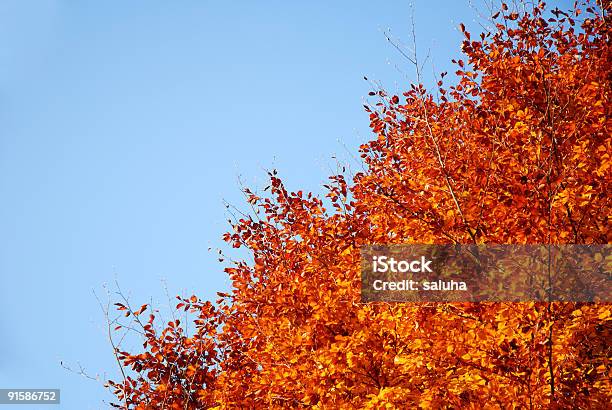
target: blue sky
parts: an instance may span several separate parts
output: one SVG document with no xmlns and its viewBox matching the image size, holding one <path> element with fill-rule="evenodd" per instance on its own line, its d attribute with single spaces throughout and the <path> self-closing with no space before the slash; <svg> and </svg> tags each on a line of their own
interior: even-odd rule
<svg viewBox="0 0 612 410">
<path fill-rule="evenodd" d="M 90 375 L 118 373 L 104 331 L 104 318 L 92 291 L 104 295 L 102 286 L 117 279 L 135 305 L 153 300 L 162 310 L 168 306 L 163 280 L 170 295 L 195 293 L 206 299 L 229 286 L 222 267 L 208 247 L 224 247 L 220 237 L 228 226 L 223 200 L 242 205 L 238 178 L 257 189 L 265 186 L 265 169 L 277 168 L 290 188 L 318 191 L 335 165 L 334 155 L 351 163 L 345 147 L 352 152 L 369 137 L 367 116 L 361 107 L 370 88 L 363 75 L 392 91 L 403 90 L 414 77 L 410 66 L 386 41 L 382 31 L 389 28 L 401 40 L 409 42 L 411 8 L 408 2 L 322 1 L 307 2 L 253 1 L 220 2 L 3 0 L 0 4 L 0 347 L 0 388 L 61 388 L 63 409 L 99 409 L 110 397 L 99 384 L 62 369 L 60 360 L 77 369 L 79 362 Z M 418 44 L 423 55 L 429 48 L 437 71 L 448 70 L 462 38 L 456 27 L 462 21 L 472 25 L 477 13 L 465 1 L 416 1 L 415 12 Z"/>
</svg>

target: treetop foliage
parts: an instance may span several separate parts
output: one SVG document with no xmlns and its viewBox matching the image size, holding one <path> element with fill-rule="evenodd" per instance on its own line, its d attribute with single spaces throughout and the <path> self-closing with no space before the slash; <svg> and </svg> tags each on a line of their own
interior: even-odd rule
<svg viewBox="0 0 612 410">
<path fill-rule="evenodd" d="M 512 8 L 504 4 L 491 18 L 492 30 L 475 36 L 463 27 L 462 58 L 456 61 L 457 80 L 447 84 L 443 74 L 433 91 L 416 82 L 402 96 L 375 91 L 376 104 L 367 106 L 373 137 L 359 148 L 364 170 L 351 177 L 344 174 L 330 176 L 324 199 L 310 193 L 288 191 L 276 173 L 270 173 L 269 193 L 259 195 L 245 188 L 246 197 L 254 212 L 237 220 L 224 238 L 231 246 L 248 250 L 254 261 L 238 261 L 225 269 L 233 284 L 229 294 L 220 293 L 216 304 L 193 297 L 179 300 L 178 309 L 192 312 L 194 331 L 188 332 L 177 319 L 158 328 L 153 314 L 146 320 L 147 304 L 136 310 L 123 303 L 118 306 L 145 337 L 141 353 L 115 349 L 124 377 L 109 383 L 117 399 L 116 407 L 129 409 L 282 408 L 476 408 L 606 408 L 612 400 L 610 377 L 611 308 L 606 304 L 546 303 L 360 304 L 359 246 L 376 243 L 606 244 L 610 242 L 610 100 L 611 58 L 609 5 L 579 4 L 567 12 L 541 4 L 524 3 Z"/>
</svg>

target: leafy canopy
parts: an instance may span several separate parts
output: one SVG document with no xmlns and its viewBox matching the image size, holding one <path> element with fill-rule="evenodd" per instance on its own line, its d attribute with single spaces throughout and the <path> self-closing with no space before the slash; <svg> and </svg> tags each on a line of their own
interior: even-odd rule
<svg viewBox="0 0 612 410">
<path fill-rule="evenodd" d="M 360 304 L 359 246 L 374 243 L 610 243 L 610 94 L 611 62 L 609 8 L 587 4 L 565 11 L 525 3 L 514 10 L 504 5 L 492 18 L 492 30 L 475 37 L 460 26 L 465 36 L 454 82 L 449 86 L 441 80 L 433 91 L 415 83 L 401 96 L 375 91 L 376 104 L 367 106 L 374 138 L 359 148 L 365 170 L 350 178 L 343 174 L 331 176 L 325 200 L 310 193 L 289 192 L 274 171 L 270 176 L 270 193 L 261 197 L 246 188 L 245 193 L 255 212 L 236 221 L 224 239 L 235 247 L 247 249 L 254 262 L 239 261 L 225 269 L 232 281 L 231 294 L 221 294 L 216 304 L 193 297 L 181 301 L 177 307 L 194 313 L 195 331 L 188 333 L 177 319 L 157 329 L 154 315 L 145 321 L 146 305 L 136 311 L 125 304 L 118 305 L 144 334 L 144 349 L 139 353 L 115 350 L 124 378 L 109 382 L 118 400 L 117 407 L 136 409 L 268 408 L 410 408 L 414 407 L 509 408 L 513 402 L 534 408 L 548 407 L 605 408 L 612 399 L 610 381 L 610 306 L 606 304 L 539 303 L 425 304 Z"/>
</svg>

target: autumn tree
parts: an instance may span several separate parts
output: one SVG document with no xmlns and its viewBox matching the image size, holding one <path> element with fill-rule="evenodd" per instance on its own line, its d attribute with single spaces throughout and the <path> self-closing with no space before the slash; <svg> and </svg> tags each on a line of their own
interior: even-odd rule
<svg viewBox="0 0 612 410">
<path fill-rule="evenodd" d="M 461 24 L 463 58 L 456 61 L 456 77 L 447 85 L 444 72 L 433 91 L 416 81 L 403 95 L 389 95 L 382 90 L 372 92 L 377 101 L 367 107 L 374 137 L 359 148 L 365 170 L 353 176 L 332 175 L 323 198 L 309 193 L 289 192 L 274 171 L 270 173 L 269 193 L 261 195 L 244 189 L 253 211 L 237 219 L 224 239 L 234 247 L 247 249 L 253 260 L 236 262 L 225 269 L 232 282 L 231 292 L 213 303 L 194 297 L 180 300 L 177 308 L 193 313 L 192 333 L 176 319 L 160 326 L 145 305 L 134 309 L 124 300 L 117 306 L 145 338 L 142 352 L 115 351 L 124 376 L 110 383 L 120 409 L 315 408 L 607 408 L 612 400 L 610 377 L 611 307 L 602 303 L 422 303 L 418 304 L 360 303 L 359 247 L 366 244 L 435 243 L 517 244 L 607 244 L 610 240 L 610 98 L 611 62 L 609 5 L 580 4 L 568 11 L 527 3 L 511 7 L 504 5 L 491 18 L 492 30 L 473 36 Z M 410 58 L 419 72 L 419 62 Z"/>
</svg>

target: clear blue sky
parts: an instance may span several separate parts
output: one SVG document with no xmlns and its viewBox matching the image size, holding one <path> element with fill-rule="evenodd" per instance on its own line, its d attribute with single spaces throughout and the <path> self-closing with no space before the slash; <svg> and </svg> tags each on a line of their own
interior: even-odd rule
<svg viewBox="0 0 612 410">
<path fill-rule="evenodd" d="M 344 144 L 352 151 L 369 137 L 367 116 L 361 106 L 370 86 L 362 77 L 378 80 L 389 90 L 404 89 L 413 77 L 412 70 L 381 34 L 388 27 L 399 38 L 408 42 L 411 12 L 408 2 L 322 1 L 297 2 L 277 1 L 40 1 L 4 0 L 0 3 L 0 306 L 0 388 L 62 388 L 62 409 L 104 409 L 109 396 L 100 385 L 60 368 L 60 360 L 76 368 L 78 361 L 92 375 L 107 373 L 112 377 L 118 373 L 104 333 L 104 319 L 91 290 L 103 294 L 102 285 L 117 279 L 135 305 L 152 300 L 163 309 L 167 304 L 161 279 L 165 279 L 170 294 L 195 293 L 206 298 L 229 286 L 221 266 L 206 248 L 223 246 L 220 237 L 227 227 L 223 198 L 241 206 L 238 175 L 249 185 L 261 188 L 265 182 L 265 169 L 277 168 L 291 189 L 320 190 L 319 186 L 335 165 L 332 155 L 347 159 Z M 422 53 L 429 47 L 438 72 L 450 68 L 449 59 L 458 55 L 461 36 L 456 27 L 461 20 L 472 26 L 477 13 L 464 1 L 416 1 L 417 38 Z"/>
</svg>

